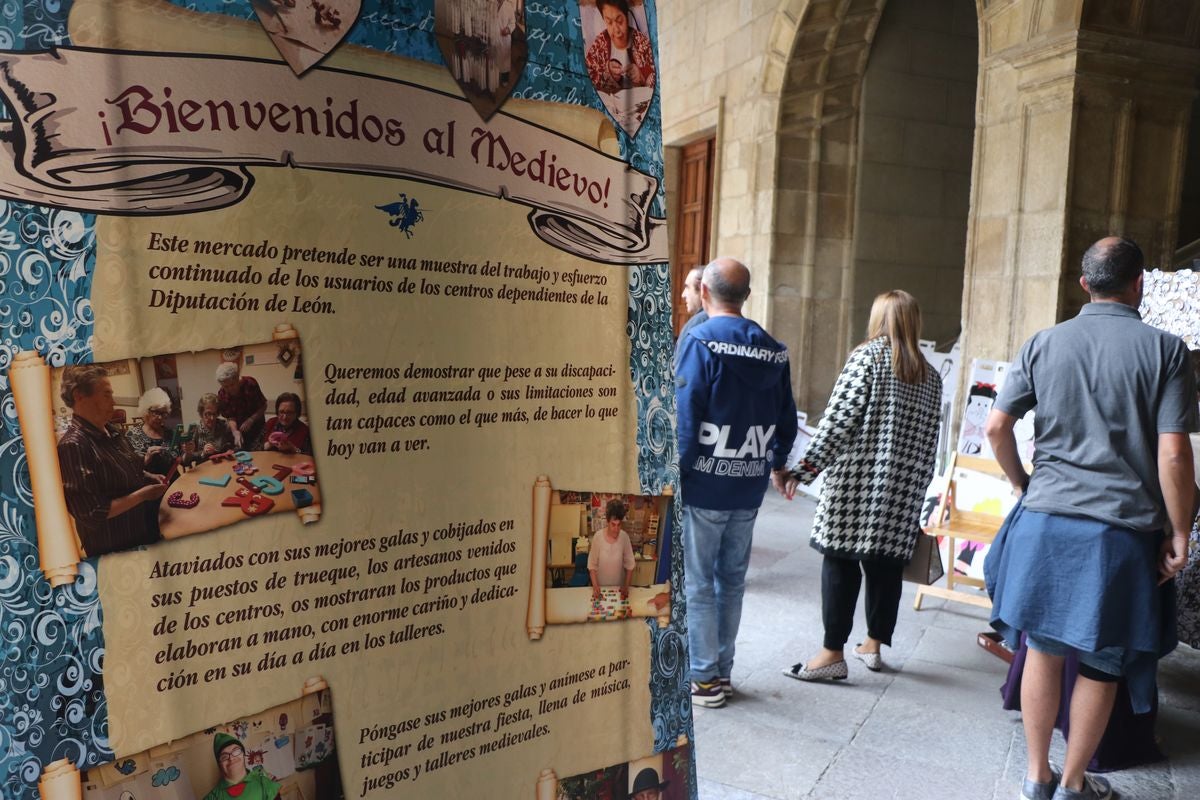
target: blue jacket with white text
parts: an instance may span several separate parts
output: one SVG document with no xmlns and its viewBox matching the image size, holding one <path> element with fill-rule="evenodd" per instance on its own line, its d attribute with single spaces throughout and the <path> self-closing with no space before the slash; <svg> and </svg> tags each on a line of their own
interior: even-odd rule
<svg viewBox="0 0 1200 800">
<path fill-rule="evenodd" d="M 791 390 L 788 349 L 751 320 L 734 316 L 716 316 L 688 331 L 679 347 L 676 380 L 679 457 L 683 503 L 694 507 L 718 510 L 759 508 L 772 470 L 783 467 L 797 433 L 796 410 Z"/>
</svg>

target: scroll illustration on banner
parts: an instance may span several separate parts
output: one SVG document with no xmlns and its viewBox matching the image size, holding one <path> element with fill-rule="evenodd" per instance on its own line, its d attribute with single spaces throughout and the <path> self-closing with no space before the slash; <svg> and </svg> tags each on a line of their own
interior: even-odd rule
<svg viewBox="0 0 1200 800">
<path fill-rule="evenodd" d="M 96 556 L 207 531 L 263 514 L 294 510 L 305 524 L 319 520 L 322 509 L 310 430 L 304 419 L 305 389 L 301 378 L 300 339 L 291 324 L 278 324 L 270 341 L 237 348 L 160 356 L 52 370 L 34 353 L 19 353 L 9 374 L 27 452 L 39 522 L 42 568 L 53 586 L 73 581 L 79 557 Z"/>
<path fill-rule="evenodd" d="M 254 59 L 61 48 L 45 53 L 0 53 L 0 90 L 14 120 L 0 125 L 0 195 L 21 201 L 106 214 L 157 215 L 201 212 L 238 203 L 254 188 L 251 167 L 287 167 L 406 178 L 501 198 L 532 208 L 528 221 L 534 233 L 549 245 L 590 260 L 620 265 L 667 261 L 666 221 L 649 215 L 660 182 L 617 159 L 554 132 L 504 114 L 481 123 L 465 101 L 429 89 L 376 76 L 317 68 L 297 82 L 282 64 Z M 87 75 L 118 74 L 125 80 L 111 95 L 90 90 Z"/>
<path fill-rule="evenodd" d="M 440 51 L 449 71 L 485 123 L 501 107 L 511 94 L 525 68 L 528 50 L 526 32 L 524 0 L 436 0 L 434 7 L 434 29 Z"/>
<path fill-rule="evenodd" d="M 42 775 L 41 792 L 47 800 L 70 797 L 85 800 L 196 800 L 203 797 L 234 798 L 244 795 L 267 800 L 341 800 L 346 796 L 336 757 L 335 720 L 330 690 L 324 681 L 316 677 L 306 683 L 298 699 L 118 759 L 113 763 L 81 772 L 68 762 L 51 764 Z"/>
<path fill-rule="evenodd" d="M 526 623 L 529 639 L 541 639 L 547 624 L 609 622 L 635 618 L 656 618 L 660 628 L 668 625 L 670 617 L 670 583 L 657 581 L 659 537 L 670 535 L 663 529 L 671 520 L 671 494 L 656 498 L 638 498 L 591 492 L 555 491 L 546 477 L 541 475 L 534 484 L 532 546 L 529 605 Z M 628 591 L 621 592 L 622 570 L 628 570 Z M 605 530 L 608 521 L 618 522 L 611 534 Z M 635 514 L 629 511 L 636 504 Z"/>
<path fill-rule="evenodd" d="M 275 46 L 296 75 L 302 74 L 321 60 L 340 44 L 353 25 L 361 9 L 361 0 L 252 0 L 252 5 L 259 20 Z"/>
<path fill-rule="evenodd" d="M 586 49 L 586 65 L 589 77 L 606 111 L 630 137 L 635 137 L 640 129 L 656 90 L 657 70 L 650 40 L 646 33 L 649 29 L 645 3 L 640 0 L 581 0 L 580 5 L 581 30 Z"/>
</svg>

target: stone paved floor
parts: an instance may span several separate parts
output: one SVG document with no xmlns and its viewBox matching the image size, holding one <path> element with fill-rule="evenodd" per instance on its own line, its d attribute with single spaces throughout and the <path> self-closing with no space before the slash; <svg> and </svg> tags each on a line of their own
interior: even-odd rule
<svg viewBox="0 0 1200 800">
<path fill-rule="evenodd" d="M 893 649 L 885 649 L 885 671 L 876 675 L 852 660 L 850 680 L 836 684 L 804 684 L 782 676 L 781 669 L 814 653 L 821 640 L 819 585 L 820 556 L 806 545 L 814 502 L 799 496 L 790 504 L 770 492 L 758 520 L 733 679 L 738 695 L 722 709 L 694 709 L 700 800 L 754 800 L 808 798 L 824 800 L 1017 799 L 1024 766 L 1024 740 L 1018 713 L 1001 710 L 998 691 L 1007 666 L 975 645 L 975 633 L 987 628 L 983 609 L 928 599 L 922 612 L 912 610 L 913 586 L 906 584 Z M 1200 799 L 1200 653 L 1183 646 L 1161 665 L 1159 734 L 1170 760 L 1157 765 L 1110 775 L 1121 797 L 1133 800 Z M 866 630 L 860 608 L 855 635 Z M 1061 764 L 1062 740 L 1056 734 L 1055 749 Z"/>
</svg>

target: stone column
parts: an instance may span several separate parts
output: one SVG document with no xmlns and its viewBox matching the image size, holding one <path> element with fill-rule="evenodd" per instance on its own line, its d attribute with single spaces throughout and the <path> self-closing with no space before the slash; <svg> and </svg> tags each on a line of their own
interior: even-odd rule
<svg viewBox="0 0 1200 800">
<path fill-rule="evenodd" d="M 1187 133 L 1200 57 L 1195 45 L 1197 10 L 1181 0 L 1114 2 L 981 0 L 981 60 L 964 300 L 964 356 L 1011 360 L 1027 336 L 1074 314 L 1086 300 L 1077 283 L 1081 255 L 1093 241 L 1110 233 L 1138 239 L 1152 265 L 1168 265 L 1174 252 Z M 1182 24 L 1166 12 L 1183 8 Z"/>
</svg>

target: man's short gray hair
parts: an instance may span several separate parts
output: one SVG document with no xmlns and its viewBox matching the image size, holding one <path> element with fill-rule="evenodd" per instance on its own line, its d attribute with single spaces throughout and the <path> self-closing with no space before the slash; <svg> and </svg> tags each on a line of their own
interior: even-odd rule
<svg viewBox="0 0 1200 800">
<path fill-rule="evenodd" d="M 716 259 L 704 268 L 703 281 L 714 300 L 724 305 L 741 306 L 750 294 L 749 270 L 744 265 L 730 259 Z M 736 265 L 736 269 L 729 268 Z M 727 273 L 734 272 L 732 276 Z"/>
</svg>

